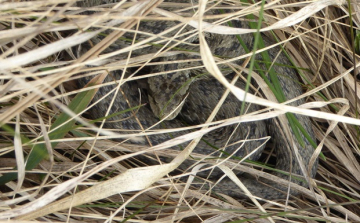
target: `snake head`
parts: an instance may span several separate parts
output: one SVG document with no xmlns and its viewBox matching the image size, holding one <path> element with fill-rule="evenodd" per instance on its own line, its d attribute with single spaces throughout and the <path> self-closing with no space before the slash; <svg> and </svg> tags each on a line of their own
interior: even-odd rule
<svg viewBox="0 0 360 223">
<path fill-rule="evenodd" d="M 190 85 L 192 81 L 189 72 L 186 71 L 182 72 L 175 72 L 156 76 L 148 78 L 149 95 L 149 102 L 152 110 L 155 116 L 161 119 L 170 120 L 174 119 L 180 112 L 187 96 Z"/>
</svg>

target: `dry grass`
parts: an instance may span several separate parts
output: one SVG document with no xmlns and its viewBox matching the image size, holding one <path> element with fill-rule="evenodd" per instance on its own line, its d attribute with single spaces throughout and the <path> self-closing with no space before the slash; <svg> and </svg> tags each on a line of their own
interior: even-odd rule
<svg viewBox="0 0 360 223">
<path fill-rule="evenodd" d="M 360 222 L 359 193 L 360 170 L 359 159 L 359 124 L 357 110 L 360 106 L 356 80 L 353 76 L 354 62 L 350 27 L 349 8 L 342 1 L 275 1 L 265 5 L 265 27 L 270 27 L 300 70 L 305 96 L 308 103 L 306 107 L 296 108 L 253 97 L 246 97 L 250 102 L 307 115 L 312 117 L 316 137 L 318 141 L 317 156 L 321 151 L 324 157 L 320 162 L 313 193 L 305 188 L 302 196 L 290 201 L 267 201 L 261 205 L 229 198 L 222 200 L 201 194 L 196 189 L 190 190 L 189 183 L 178 181 L 179 176 L 166 175 L 178 166 L 191 152 L 194 142 L 181 153 L 166 149 L 184 139 L 177 139 L 153 148 L 117 142 L 110 140 L 129 137 L 89 124 L 79 116 L 85 111 L 80 101 L 91 98 L 94 91 L 87 93 L 82 89 L 77 89 L 73 83 L 79 73 L 100 74 L 99 84 L 108 71 L 143 65 L 152 54 L 131 61 L 115 60 L 122 50 L 103 55 L 102 50 L 111 44 L 137 23 L 137 19 L 172 19 L 198 26 L 197 20 L 179 17 L 157 6 L 162 1 L 149 1 L 109 4 L 96 8 L 97 16 L 87 16 L 80 14 L 82 10 L 68 0 L 57 1 L 0 1 L 0 41 L 2 52 L 0 60 L 1 83 L 0 122 L 4 124 L 1 130 L 0 153 L 1 174 L 16 172 L 18 178 L 1 186 L 1 208 L 0 219 L 34 220 L 65 221 L 69 220 L 96 221 L 163 222 L 243 222 L 247 220 L 253 222 L 315 222 L 319 221 L 338 222 Z M 110 27 L 114 31 L 79 59 L 65 60 L 70 48 L 88 40 Z M 172 162 L 163 165 L 139 168 L 133 166 L 146 166 L 134 157 L 141 154 L 154 154 L 155 150 L 157 155 L 175 158 Z M 217 72 L 215 64 L 205 50 L 202 54 L 207 69 L 236 95 L 242 98 L 242 92 L 229 86 Z M 38 151 L 34 158 L 35 162 L 48 152 L 49 156 L 33 169 L 26 171 L 23 153 L 28 154 L 31 150 Z M 233 4 L 239 18 L 251 13 L 259 17 L 259 5 L 252 7 L 241 6 L 237 1 L 226 1 Z M 359 23 L 358 6 L 354 4 L 352 21 L 356 27 Z M 196 140 L 206 129 L 204 124 L 203 129 L 187 136 Z M 87 129 L 102 131 L 102 135 L 88 136 Z M 133 46 L 133 48 L 147 46 L 144 42 Z M 223 34 L 235 31 L 221 28 Z M 73 119 L 69 119 L 60 113 L 69 114 Z M 244 116 L 243 119 L 253 119 L 255 116 Z M 210 32 L 216 32 L 219 27 L 214 27 Z M 240 33 L 250 30 L 235 29 Z M 201 42 L 202 49 L 206 49 L 205 43 Z M 97 65 L 86 68 L 85 64 Z M 75 94 L 85 98 L 76 99 Z M 274 112 L 267 115 L 280 115 Z M 354 63 L 358 64 L 358 55 Z M 309 9 L 297 13 L 301 9 Z"/>
</svg>

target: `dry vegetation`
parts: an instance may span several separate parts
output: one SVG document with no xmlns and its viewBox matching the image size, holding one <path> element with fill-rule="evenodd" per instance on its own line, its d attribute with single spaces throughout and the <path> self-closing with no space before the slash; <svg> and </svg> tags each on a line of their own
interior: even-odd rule
<svg viewBox="0 0 360 223">
<path fill-rule="evenodd" d="M 0 140 L 1 183 L 8 182 L 0 186 L 1 198 L 0 219 L 67 221 L 79 220 L 89 222 L 114 220 L 124 222 L 235 222 L 360 222 L 359 193 L 360 170 L 359 159 L 359 127 L 358 112 L 360 95 L 354 74 L 354 62 L 358 65 L 358 56 L 353 54 L 353 41 L 351 37 L 351 20 L 355 30 L 359 23 L 358 5 L 352 0 L 352 18 L 348 15 L 350 10 L 346 2 L 333 0 L 325 1 L 270 1 L 265 5 L 264 28 L 276 24 L 271 28 L 295 63 L 300 68 L 305 97 L 308 103 L 306 107 L 296 109 L 274 103 L 270 106 L 311 116 L 318 144 L 316 156 L 322 153 L 313 191 L 305 189 L 299 197 L 288 200 L 264 201 L 258 203 L 206 196 L 185 182 L 178 181 L 179 177 L 167 175 L 187 157 L 191 146 L 179 154 L 166 148 L 176 141 L 156 147 L 156 154 L 176 158 L 168 164 L 139 168 L 133 167 L 145 165 L 135 157 L 140 154 L 153 154 L 154 150 L 148 147 L 115 142 L 121 135 L 103 129 L 101 135 L 90 135 L 88 129 L 99 130 L 95 125 L 87 123 L 85 119 L 80 118 L 86 104 L 94 92 L 77 88 L 73 81 L 86 71 L 100 75 L 97 83 L 111 70 L 124 68 L 130 61 L 116 61 L 116 52 L 104 55 L 101 50 L 113 43 L 125 30 L 135 26 L 138 20 L 150 16 L 159 19 L 173 19 L 183 22 L 190 22 L 189 18 L 180 18 L 170 14 L 160 14 L 163 4 L 160 0 L 107 4 L 93 8 L 97 13 L 91 16 L 81 14 L 82 9 L 74 6 L 75 2 L 67 0 L 31 1 L 0 1 L 0 36 L 1 51 L 0 66 L 1 80 L 0 122 L 2 126 Z M 114 30 L 89 52 L 77 59 L 70 52 L 70 48 L 87 41 L 107 28 Z M 245 7 L 235 0 L 228 0 L 233 8 L 241 12 L 239 18 L 252 13 L 259 18 L 260 4 L 253 7 Z M 34 155 L 26 162 L 27 156 L 32 150 Z M 255 99 L 255 103 L 265 103 Z M 91 63 L 97 66 L 84 66 Z M 300 9 L 308 9 L 298 13 Z M 210 67 L 215 64 L 210 61 Z"/>
</svg>

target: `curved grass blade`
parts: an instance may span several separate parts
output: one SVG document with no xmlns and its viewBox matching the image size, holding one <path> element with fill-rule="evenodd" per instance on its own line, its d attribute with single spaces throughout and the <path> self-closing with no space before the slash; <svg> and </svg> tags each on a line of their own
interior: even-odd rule
<svg viewBox="0 0 360 223">
<path fill-rule="evenodd" d="M 51 128 L 52 129 L 58 128 L 49 135 L 50 140 L 60 139 L 64 137 L 69 131 L 73 130 L 74 125 L 76 121 L 71 116 L 64 112 L 59 115 L 59 116 L 52 125 Z M 96 93 L 98 89 L 92 89 L 87 91 L 81 92 L 77 94 L 68 106 L 68 108 L 77 114 L 84 110 L 89 104 Z M 47 149 L 45 143 L 34 145 L 31 151 L 26 160 L 26 165 L 25 170 L 31 170 L 37 166 L 42 160 L 47 159 L 48 155 Z M 11 173 L 7 173 L 0 177 L 0 185 L 6 184 L 9 181 L 17 179 L 17 175 L 16 171 Z M 100 76 L 93 79 L 89 82 L 87 86 L 92 86 L 97 84 L 102 83 L 107 74 L 104 74 Z M 31 140 L 22 135 L 21 139 L 23 144 L 27 144 Z M 3 125 L 8 132 L 15 134 L 14 130 L 11 129 L 11 127 Z M 54 148 L 57 144 L 57 142 L 53 142 L 50 147 Z M 62 127 L 56 128 L 61 125 Z M 44 140 L 43 138 L 39 140 Z M 67 123 L 63 125 L 63 123 Z"/>
</svg>

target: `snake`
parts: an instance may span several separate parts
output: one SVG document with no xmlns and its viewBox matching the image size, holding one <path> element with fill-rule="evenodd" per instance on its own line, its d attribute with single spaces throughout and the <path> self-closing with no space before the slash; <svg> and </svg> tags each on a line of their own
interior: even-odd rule
<svg viewBox="0 0 360 223">
<path fill-rule="evenodd" d="M 107 119 L 105 123 L 105 127 L 125 133 L 133 133 L 148 129 L 155 132 L 162 129 L 177 129 L 205 123 L 227 88 L 212 77 L 203 65 L 200 55 L 199 39 L 195 28 L 177 21 L 152 19 L 148 17 L 131 30 L 127 30 L 123 38 L 117 40 L 104 51 L 113 52 L 120 49 L 125 49 L 135 43 L 154 36 L 151 44 L 145 44 L 140 48 L 116 56 L 123 60 L 140 57 L 148 54 L 153 56 L 146 66 L 137 65 L 129 66 L 126 70 L 122 68 L 111 72 L 104 81 L 107 85 L 100 87 L 93 100 L 97 102 L 90 110 L 91 117 L 95 119 L 105 116 L 109 110 L 111 114 L 118 114 Z M 293 178 L 288 175 L 306 176 L 302 170 L 299 158 L 309 170 L 307 174 L 311 179 L 316 175 L 318 162 L 317 158 L 310 169 L 308 166 L 314 150 L 309 140 L 315 141 L 311 120 L 306 116 L 295 114 L 294 116 L 308 135 L 300 134 L 301 141 L 297 139 L 292 128 L 290 130 L 298 150 L 298 159 L 290 142 L 284 135 L 276 119 L 243 122 L 218 128 L 204 135 L 193 152 L 219 158 L 228 156 L 235 161 L 242 157 L 255 161 L 259 159 L 263 152 L 266 137 L 270 136 L 276 156 L 275 170 L 268 173 L 290 181 L 302 186 L 308 186 L 307 180 Z M 240 57 L 248 52 L 245 48 L 254 49 L 254 34 L 241 34 L 242 43 L 236 35 L 224 35 L 204 31 L 205 39 L 214 57 L 223 60 Z M 286 100 L 290 100 L 302 94 L 302 88 L 296 71 L 287 57 L 279 47 L 272 47 L 266 51 L 273 63 L 271 68 L 276 75 Z M 266 199 L 280 199 L 286 197 L 288 187 L 263 177 L 257 177 L 237 171 L 237 176 L 253 195 Z M 262 108 L 257 105 L 242 102 L 229 93 L 213 120 L 219 121 L 241 116 L 244 104 L 248 113 L 257 111 Z M 145 137 L 129 138 L 130 143 L 154 146 L 190 132 L 190 129 L 149 135 Z M 164 9 L 190 18 L 194 12 L 193 3 L 187 0 L 175 1 L 164 1 Z M 245 198 L 244 192 L 230 178 L 224 178 L 212 190 L 237 198 Z M 238 75 L 235 68 L 227 63 L 221 63 L 218 67 L 229 81 Z M 269 67 L 264 60 L 262 54 L 256 54 L 255 58 L 258 63 L 257 70 L 267 71 Z M 231 23 L 234 28 L 249 28 L 248 23 L 237 18 L 232 18 Z M 79 6 L 84 7 L 99 5 L 102 1 L 81 1 Z M 222 11 L 217 9 L 207 10 L 207 15 L 234 12 L 228 8 Z M 268 37 L 261 34 L 265 47 L 275 43 Z M 212 171 L 210 178 L 217 179 L 224 175 L 219 171 Z M 79 78 L 79 86 L 84 86 L 92 77 Z M 244 90 L 246 82 L 240 79 L 234 84 Z M 304 98 L 290 103 L 293 107 L 305 103 Z M 121 82 L 120 91 L 109 93 L 117 86 Z M 181 150 L 185 144 L 171 147 L 175 150 Z M 244 60 L 236 60 L 232 62 L 241 66 Z M 104 37 L 95 37 L 92 41 L 97 43 Z M 183 168 L 189 167 L 193 162 L 184 162 Z M 83 44 L 83 50 L 87 50 L 92 46 Z M 297 195 L 296 190 L 289 190 L 292 195 Z M 176 8 L 170 5 L 176 1 Z M 220 25 L 228 26 L 228 22 Z M 132 79 L 127 77 L 138 77 Z M 278 172 L 282 171 L 288 174 Z"/>
</svg>

